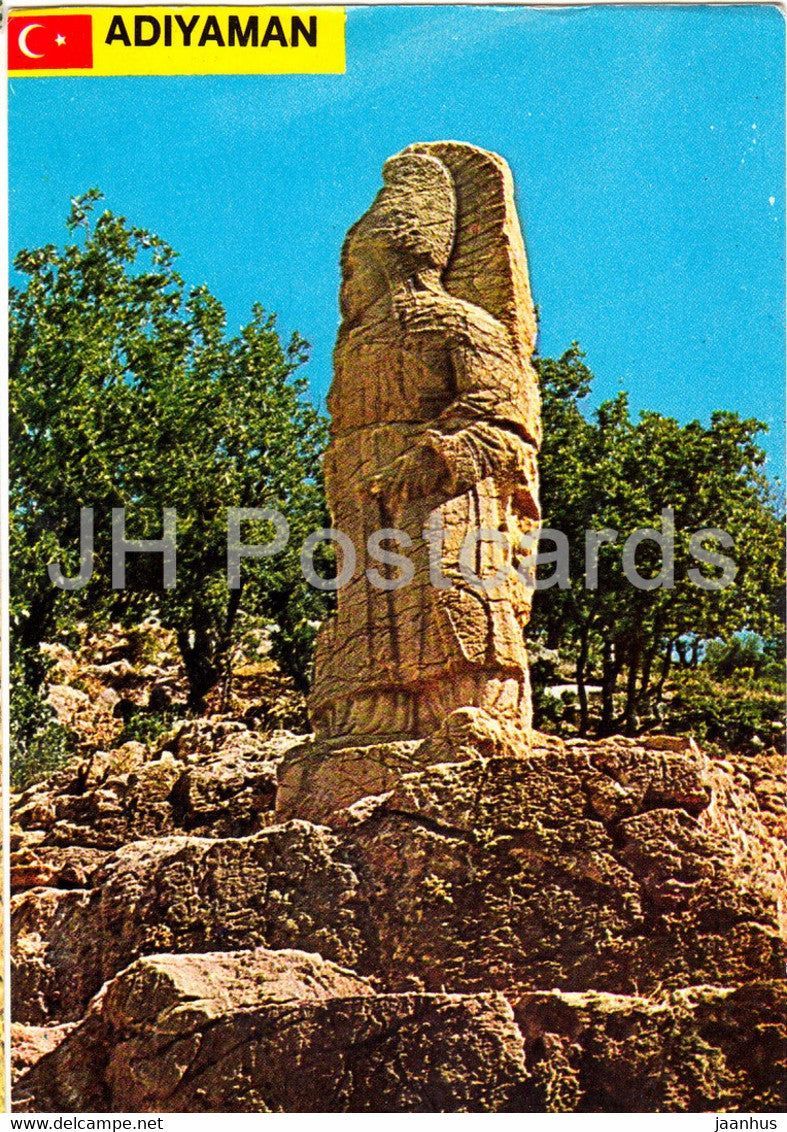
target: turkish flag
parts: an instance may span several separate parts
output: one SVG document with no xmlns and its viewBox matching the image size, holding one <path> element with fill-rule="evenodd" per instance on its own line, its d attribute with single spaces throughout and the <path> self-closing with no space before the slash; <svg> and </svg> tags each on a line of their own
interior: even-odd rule
<svg viewBox="0 0 787 1132">
<path fill-rule="evenodd" d="M 90 69 L 93 65 L 92 32 L 92 15 L 56 15 L 35 16 L 17 13 L 9 15 L 8 32 L 8 70 L 19 70 Z"/>
</svg>

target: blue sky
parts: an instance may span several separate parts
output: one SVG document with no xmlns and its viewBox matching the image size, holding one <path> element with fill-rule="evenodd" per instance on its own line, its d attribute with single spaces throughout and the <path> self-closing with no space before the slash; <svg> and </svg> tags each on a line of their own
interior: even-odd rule
<svg viewBox="0 0 787 1132">
<path fill-rule="evenodd" d="M 308 374 L 315 399 L 324 402 L 337 323 L 338 256 L 344 232 L 374 198 L 384 159 L 413 141 L 457 138 L 500 152 L 513 166 L 535 297 L 541 309 L 541 354 L 559 353 L 577 338 L 596 377 L 593 404 L 626 387 L 635 409 L 652 408 L 686 421 L 725 407 L 770 423 L 768 472 L 784 476 L 784 20 L 775 6 L 752 6 L 528 8 L 390 7 L 348 9 L 346 75 L 25 79 L 9 84 L 10 249 L 64 240 L 69 197 L 98 184 L 112 209 L 165 237 L 180 253 L 179 269 L 189 283 L 206 282 L 227 308 L 230 328 L 240 327 L 255 300 L 278 314 L 281 331 L 297 329 L 314 344 Z"/>
</svg>

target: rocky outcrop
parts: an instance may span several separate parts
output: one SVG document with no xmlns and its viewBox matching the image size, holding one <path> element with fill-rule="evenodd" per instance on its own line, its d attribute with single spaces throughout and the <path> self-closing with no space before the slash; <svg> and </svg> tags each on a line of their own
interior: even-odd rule
<svg viewBox="0 0 787 1132">
<path fill-rule="evenodd" d="M 57 879 L 72 886 L 89 877 L 107 853 L 133 840 L 186 832 L 205 837 L 230 837 L 252 833 L 265 826 L 275 805 L 277 765 L 285 749 L 302 741 L 284 730 L 263 736 L 236 720 L 182 721 L 152 751 L 140 742 L 129 742 L 112 751 L 95 751 L 87 758 L 69 764 L 41 785 L 31 786 L 16 799 L 11 840 L 14 855 L 12 891 L 35 886 Z"/>
<path fill-rule="evenodd" d="M 11 1071 L 12 1086 L 43 1056 L 53 1051 L 74 1027 L 74 1023 L 69 1023 L 37 1027 L 14 1022 L 10 1026 L 10 1039 L 12 1060 Z"/>
<path fill-rule="evenodd" d="M 161 951 L 203 952 L 262 946 L 317 951 L 325 958 L 366 971 L 374 970 L 373 949 L 374 928 L 357 877 L 341 851 L 339 839 L 325 828 L 296 821 L 247 838 L 214 840 L 179 837 L 133 842 L 108 858 L 90 890 L 36 889 L 13 897 L 14 944 L 13 1018 L 37 1025 L 54 1018 L 64 1021 L 78 1020 L 101 985 L 138 957 Z"/>
<path fill-rule="evenodd" d="M 779 909 L 773 888 L 758 875 L 759 854 L 732 845 L 703 816 L 711 800 L 707 760 L 696 751 L 655 751 L 621 739 L 614 743 L 564 745 L 554 740 L 525 759 L 500 755 L 457 764 L 443 764 L 405 777 L 389 795 L 355 815 L 342 815 L 370 901 L 386 977 L 395 984 L 406 974 L 455 990 L 497 989 L 511 994 L 524 987 L 590 988 L 628 994 L 702 983 L 729 984 L 782 974 Z"/>
<path fill-rule="evenodd" d="M 31 1109 L 103 1106 L 115 1110 L 205 1111 L 258 1109 L 364 1111 L 380 1088 L 390 1110 L 641 1110 L 644 1096 L 655 1111 L 731 1108 L 778 1109 L 777 1074 L 767 1067 L 785 1034 L 776 991 L 783 968 L 778 922 L 783 848 L 777 832 L 779 759 L 774 753 L 720 763 L 680 739 L 569 741 L 537 735 L 526 759 L 506 752 L 504 734 L 492 746 L 471 713 L 450 720 L 422 754 L 428 765 L 404 774 L 392 789 L 324 815 L 322 824 L 260 812 L 257 832 L 236 838 L 219 835 L 230 819 L 232 800 L 207 828 L 214 836 L 175 835 L 134 840 L 134 823 L 115 826 L 133 839 L 115 849 L 45 844 L 52 836 L 48 813 L 68 808 L 73 772 L 37 788 L 39 829 L 26 797 L 24 833 L 50 868 L 45 885 L 20 888 L 14 898 L 14 1016 L 21 1031 L 19 1103 Z M 335 1004 L 294 1010 L 292 1047 L 282 1048 L 271 1036 L 269 1004 L 220 1000 L 207 1038 L 201 1013 L 187 1040 L 201 1051 L 196 1085 L 172 1084 L 163 1067 L 166 1006 L 151 1001 L 133 1025 L 134 1058 L 143 1060 L 147 1093 L 119 1067 L 131 1033 L 102 1003 L 160 969 L 160 952 L 176 954 L 185 971 L 239 971 L 259 949 L 316 953 L 364 985 L 365 1006 L 338 993 Z M 431 1087 L 393 1041 L 416 1041 L 438 1067 L 443 1045 L 486 1029 L 520 1068 L 463 1092 L 469 1070 Z M 249 1065 L 287 1064 L 295 1049 L 307 1073 L 325 1074 L 320 1090 L 298 1092 L 298 1075 L 264 1093 L 248 1093 Z M 353 1050 L 373 1032 L 388 1060 L 387 1082 L 345 1071 Z M 341 1057 L 321 1045 L 327 1032 L 342 1034 Z M 237 737 L 231 746 L 241 774 L 249 747 Z M 105 1043 L 108 1060 L 100 1072 L 93 1056 L 91 1042 Z M 225 1060 L 218 1035 L 238 1049 L 239 1062 Z M 71 1087 L 81 1072 L 78 1102 L 51 1090 Z M 278 741 L 274 762 L 287 758 L 294 738 Z M 518 1027 L 525 1044 L 514 1057 L 508 1036 Z M 254 752 L 267 742 L 250 732 Z"/>
<path fill-rule="evenodd" d="M 652 999 L 601 994 L 531 993 L 515 1001 L 515 1016 L 525 1038 L 529 1080 L 523 1100 L 529 1111 L 645 1112 L 778 1111 L 783 1105 L 787 1058 L 783 1020 L 787 1007 L 787 993 L 782 983 L 752 983 L 736 989 L 700 986 L 676 991 Z"/>
<path fill-rule="evenodd" d="M 261 951 L 196 955 L 159 955 L 139 960 L 106 986 L 92 1004 L 84 1020 L 22 1078 L 16 1093 L 17 1107 L 50 1111 L 201 1112 L 436 1112 L 501 1111 L 509 1107 L 526 1080 L 522 1038 L 509 1004 L 500 995 L 375 994 L 369 983 L 313 955 L 297 951 Z"/>
</svg>

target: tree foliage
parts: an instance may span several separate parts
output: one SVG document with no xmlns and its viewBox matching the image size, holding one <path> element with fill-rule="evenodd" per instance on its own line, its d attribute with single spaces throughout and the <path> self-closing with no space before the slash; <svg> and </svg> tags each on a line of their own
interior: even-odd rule
<svg viewBox="0 0 787 1132">
<path fill-rule="evenodd" d="M 765 426 L 727 411 L 714 412 L 708 427 L 695 420 L 683 425 L 656 412 L 645 412 L 632 421 L 625 392 L 601 405 L 591 420 L 582 413 L 581 403 L 591 390 L 592 375 L 575 343 L 560 359 L 537 359 L 543 394 L 542 505 L 545 525 L 566 534 L 570 547 L 570 582 L 565 588 L 555 585 L 537 594 L 531 630 L 547 647 L 573 652 L 580 705 L 580 731 L 588 730 L 587 680 L 592 670 L 601 682 L 601 731 L 605 734 L 620 726 L 633 734 L 649 703 L 660 698 L 673 659 L 689 641 L 729 640 L 743 629 L 771 639 L 782 624 L 784 526 L 776 511 L 771 488 L 762 471 L 765 456 L 756 439 Z M 649 527 L 661 532 L 664 508 L 674 512 L 674 586 L 647 590 L 635 587 L 623 574 L 621 546 L 631 532 Z M 689 570 L 699 568 L 688 547 L 691 534 L 713 527 L 732 536 L 734 547 L 726 552 L 738 567 L 733 583 L 719 590 L 702 589 L 690 578 Z M 598 585 L 587 588 L 585 531 L 614 530 L 619 537 L 598 549 Z M 656 542 L 643 542 L 637 556 L 637 569 L 644 579 L 656 577 L 663 561 Z M 616 719 L 615 694 L 622 685 L 626 695 L 621 717 Z M 711 578 L 720 576 L 717 568 L 703 564 L 699 574 Z"/>
<path fill-rule="evenodd" d="M 28 279 L 10 294 L 10 357 L 11 611 L 14 661 L 23 683 L 34 688 L 44 675 L 38 642 L 50 639 L 60 621 L 119 619 L 131 624 L 154 610 L 164 626 L 175 631 L 189 680 L 191 705 L 196 707 L 225 670 L 230 645 L 241 610 L 284 624 L 277 646 L 302 684 L 307 677 L 304 647 L 325 598 L 303 586 L 297 553 L 305 533 L 325 525 L 319 460 L 326 440 L 325 422 L 305 398 L 306 381 L 295 372 L 308 356 L 308 344 L 296 334 L 282 346 L 273 317 L 255 305 L 250 323 L 237 335 L 228 338 L 224 308 L 204 285 L 187 290 L 175 267 L 175 253 L 162 239 L 107 211 L 93 218 L 101 195 L 95 190 L 73 201 L 67 224 L 74 242 L 18 253 L 14 267 Z M 293 535 L 284 553 L 243 563 L 241 589 L 229 590 L 226 581 L 228 508 L 274 507 L 286 515 Z M 177 510 L 177 585 L 163 588 L 161 554 L 129 554 L 126 589 L 112 591 L 110 579 L 111 508 L 126 507 L 127 539 L 161 539 L 163 507 Z M 84 588 L 65 593 L 51 584 L 46 565 L 56 561 L 69 576 L 78 573 L 81 507 L 95 508 L 95 556 L 93 576 Z M 269 542 L 272 534 L 268 524 L 248 523 L 243 532 L 244 542 Z"/>
<path fill-rule="evenodd" d="M 327 524 L 319 461 L 326 442 L 326 423 L 305 398 L 305 380 L 297 372 L 309 349 L 296 333 L 284 347 L 271 317 L 258 305 L 240 334 L 227 336 L 224 307 L 204 286 L 187 289 L 175 266 L 175 253 L 162 239 L 105 210 L 97 217 L 98 191 L 74 200 L 68 222 L 72 243 L 19 252 L 14 266 L 27 282 L 10 295 L 10 436 L 12 733 L 20 759 L 37 767 L 68 744 L 36 697 L 46 673 L 39 644 L 80 619 L 98 628 L 112 619 L 134 625 L 153 612 L 177 637 L 195 710 L 228 669 L 232 643 L 244 614 L 275 623 L 274 651 L 301 688 L 307 686 L 315 626 L 325 614 L 326 595 L 304 585 L 298 553 L 306 535 Z M 582 410 L 594 380 L 576 343 L 560 359 L 536 358 L 543 391 L 542 503 L 546 525 L 568 536 L 569 570 L 537 595 L 530 632 L 539 655 L 571 657 L 579 694 L 579 730 L 589 728 L 587 685 L 592 678 L 601 684 L 600 732 L 636 731 L 641 717 L 658 704 L 672 665 L 706 660 L 707 676 L 684 685 L 685 712 L 714 714 L 713 735 L 727 726 L 724 710 L 709 712 L 718 684 L 743 670 L 772 675 L 783 625 L 783 523 L 763 469 L 759 422 L 719 410 L 707 426 L 646 412 L 633 421 L 625 393 L 603 403 L 591 417 Z M 227 588 L 227 509 L 273 507 L 287 517 L 291 533 L 286 549 L 272 557 L 243 561 L 241 588 Z M 644 527 L 660 530 L 665 507 L 675 515 L 675 578 L 673 587 L 637 588 L 625 577 L 620 549 L 629 534 Z M 129 555 L 126 589 L 112 590 L 110 511 L 125 507 L 128 539 L 160 539 L 164 507 L 177 510 L 177 585 L 163 587 L 161 555 Z M 722 529 L 734 539 L 735 583 L 720 590 L 702 589 L 691 581 L 690 535 L 705 528 Z M 80 508 L 95 509 L 95 549 L 93 574 L 85 588 L 65 591 L 52 585 L 46 566 L 55 561 L 71 577 L 79 572 Z M 585 532 L 618 532 L 598 548 L 597 583 L 588 587 Z M 760 701 L 744 689 L 733 704 L 733 725 L 744 735 Z M 644 542 L 636 566 L 645 580 L 662 566 L 658 545 Z M 246 543 L 270 541 L 270 525 L 249 521 L 242 534 Z M 703 565 L 700 572 L 713 578 L 719 569 Z"/>
</svg>

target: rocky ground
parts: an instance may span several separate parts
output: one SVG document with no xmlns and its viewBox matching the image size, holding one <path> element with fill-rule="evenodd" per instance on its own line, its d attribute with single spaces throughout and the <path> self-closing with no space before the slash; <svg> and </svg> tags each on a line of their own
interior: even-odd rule
<svg viewBox="0 0 787 1132">
<path fill-rule="evenodd" d="M 179 675 L 153 655 L 144 681 L 116 635 L 104 659 L 63 651 L 52 701 L 67 705 L 82 690 L 83 715 L 98 712 L 104 728 L 98 741 L 87 723 L 81 758 L 13 799 L 13 999 L 16 1108 L 23 1111 L 261 1112 L 616 1111 L 781 1111 L 785 1070 L 784 838 L 787 831 L 783 758 L 774 751 L 722 761 L 708 757 L 689 740 L 666 736 L 589 742 L 538 735 L 527 758 L 478 730 L 472 710 L 453 720 L 422 751 L 421 765 L 384 792 L 310 821 L 275 816 L 278 768 L 304 741 L 295 731 L 303 706 L 269 663 L 241 673 L 239 691 L 202 719 L 182 720 L 155 740 L 123 742 L 116 705 L 123 697 L 144 708 L 154 686 L 176 703 Z"/>
</svg>

